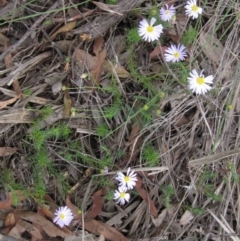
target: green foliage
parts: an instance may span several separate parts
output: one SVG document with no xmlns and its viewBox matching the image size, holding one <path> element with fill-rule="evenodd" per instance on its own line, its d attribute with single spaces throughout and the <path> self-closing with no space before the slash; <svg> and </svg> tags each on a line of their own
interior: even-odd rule
<svg viewBox="0 0 240 241">
<path fill-rule="evenodd" d="M 52 163 L 48 156 L 47 151 L 47 149 L 46 148 L 43 148 L 39 149 L 39 150 L 34 157 L 35 161 L 37 165 L 36 166 L 37 170 L 39 168 L 48 168 Z"/>
<path fill-rule="evenodd" d="M 94 178 L 94 182 L 101 187 L 107 187 L 112 185 L 112 181 L 110 179 L 109 181 L 109 176 L 104 176 L 105 175 L 101 176 L 95 176 Z"/>
<path fill-rule="evenodd" d="M 149 144 L 145 146 L 144 147 L 142 151 L 143 158 L 146 164 L 146 166 L 153 167 L 153 166 L 157 166 L 159 164 L 160 160 L 158 151 L 151 145 Z"/>
<path fill-rule="evenodd" d="M 8 168 L 4 167 L 1 172 L 0 185 L 5 187 L 6 189 L 9 185 L 11 187 L 14 183 L 14 173 Z"/>
<path fill-rule="evenodd" d="M 182 37 L 182 42 L 181 40 L 182 44 L 185 44 L 183 45 L 187 46 L 194 43 L 194 42 L 197 38 L 198 32 L 197 30 L 190 26 L 184 33 Z"/>
<path fill-rule="evenodd" d="M 195 207 L 190 207 L 192 206 L 185 205 L 184 208 L 185 208 L 195 215 L 200 215 L 204 214 L 205 210 L 204 212 L 204 209 Z"/>
<path fill-rule="evenodd" d="M 138 33 L 138 28 L 133 28 L 129 30 L 128 29 L 127 36 L 127 44 L 129 45 L 138 44 L 141 40 L 141 38 Z"/>
<path fill-rule="evenodd" d="M 148 9 L 148 13 L 150 19 L 151 18 L 153 17 L 157 19 L 159 18 L 159 8 L 156 6 L 150 6 L 152 7 Z"/>
<path fill-rule="evenodd" d="M 206 170 L 202 171 L 201 175 L 198 182 L 197 187 L 198 188 L 200 192 L 202 192 L 208 197 L 217 202 L 220 202 L 222 198 L 220 195 L 217 195 L 214 193 L 216 188 L 215 187 L 213 183 L 214 183 L 214 179 L 216 178 L 218 174 L 214 172 L 204 171 Z"/>
<path fill-rule="evenodd" d="M 113 190 L 109 190 L 106 195 L 106 197 L 105 195 L 106 200 L 110 201 L 114 199 L 114 191 Z"/>
<path fill-rule="evenodd" d="M 96 130 L 96 132 L 99 137 L 103 137 L 107 136 L 110 132 L 108 125 L 105 123 L 103 123 L 95 128 Z"/>
<path fill-rule="evenodd" d="M 239 180 L 238 173 L 237 173 L 235 164 L 233 162 L 229 162 L 228 165 L 232 174 L 232 177 L 235 183 L 239 183 Z"/>
<path fill-rule="evenodd" d="M 116 4 L 117 2 L 117 0 L 106 0 L 106 4 Z"/>
<path fill-rule="evenodd" d="M 168 185 L 162 188 L 163 196 L 163 200 L 164 204 L 167 208 L 171 206 L 170 201 L 171 203 L 171 199 L 174 194 L 174 189 L 172 185 L 170 185 L 172 184 Z"/>
<path fill-rule="evenodd" d="M 54 113 L 53 109 L 49 106 L 47 106 L 45 107 L 39 111 L 39 115 L 40 114 L 38 118 L 38 120 L 44 120 L 46 119 Z"/>
<path fill-rule="evenodd" d="M 26 98 L 27 97 L 31 96 L 32 92 L 32 90 L 30 89 L 25 89 L 23 90 L 23 94 Z"/>
<path fill-rule="evenodd" d="M 214 201 L 219 202 L 221 202 L 222 198 L 221 196 L 214 193 L 215 189 L 214 185 L 210 184 L 208 184 L 203 187 L 203 191 L 206 195 L 206 196 L 210 198 Z"/>
<path fill-rule="evenodd" d="M 120 111 L 122 105 L 122 101 L 120 97 L 118 96 L 117 95 L 114 99 L 112 104 L 111 105 L 104 108 L 104 116 L 109 119 L 111 119 L 117 115 Z"/>
</svg>

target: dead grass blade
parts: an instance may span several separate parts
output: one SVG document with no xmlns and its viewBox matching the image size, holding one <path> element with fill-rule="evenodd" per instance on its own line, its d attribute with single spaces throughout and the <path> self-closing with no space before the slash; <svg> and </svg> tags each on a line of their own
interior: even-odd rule
<svg viewBox="0 0 240 241">
<path fill-rule="evenodd" d="M 120 16 L 124 15 L 121 13 L 119 13 L 111 9 L 110 7 L 114 7 L 114 5 L 111 6 L 111 5 L 106 4 L 99 2 L 92 1 L 97 7 L 105 11 L 113 14 L 116 14 Z"/>
<path fill-rule="evenodd" d="M 45 59 L 51 56 L 53 54 L 50 52 L 51 51 L 40 54 L 37 56 L 29 60 L 22 64 L 19 64 L 18 68 L 10 73 L 8 77 L 9 78 L 8 85 L 9 86 L 16 80 L 21 78 L 31 69 L 37 65 L 38 65 Z"/>
<path fill-rule="evenodd" d="M 229 235 L 230 237 L 233 241 L 240 241 L 240 238 L 238 236 L 230 226 L 222 215 L 220 215 L 222 220 L 219 219 L 212 211 L 208 209 L 208 211 L 219 224 Z"/>
<path fill-rule="evenodd" d="M 70 99 L 68 88 L 66 91 L 65 89 L 64 96 L 64 106 L 63 113 L 63 117 L 69 118 L 71 116 L 71 112 L 72 102 L 71 97 Z"/>
<path fill-rule="evenodd" d="M 240 153 L 240 148 L 235 148 L 235 149 L 221 153 L 219 153 L 211 155 L 197 159 L 190 161 L 189 162 L 188 166 L 191 167 L 195 167 L 199 165 L 201 165 L 213 163 L 218 161 L 222 159 L 233 155 L 238 154 Z"/>
</svg>

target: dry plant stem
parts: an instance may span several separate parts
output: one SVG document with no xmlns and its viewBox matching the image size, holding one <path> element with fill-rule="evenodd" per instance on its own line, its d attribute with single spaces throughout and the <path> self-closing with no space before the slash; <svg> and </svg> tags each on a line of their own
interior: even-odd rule
<svg viewBox="0 0 240 241">
<path fill-rule="evenodd" d="M 213 163 L 224 158 L 240 153 L 240 147 L 239 147 L 232 150 L 226 152 L 220 153 L 215 154 L 204 157 L 190 161 L 188 165 L 188 167 L 194 167 L 200 165 Z"/>
<path fill-rule="evenodd" d="M 13 45 L 11 46 L 4 52 L 0 55 L 0 61 L 4 59 L 6 56 L 7 55 L 11 53 L 17 49 L 30 35 L 36 28 L 51 12 L 53 10 L 58 7 L 61 3 L 60 1 L 56 1 L 49 10 L 45 12 L 42 16 L 40 16 L 32 26 L 23 36 L 20 40 Z"/>
<path fill-rule="evenodd" d="M 110 27 L 116 25 L 116 23 L 120 21 L 123 17 L 116 14 L 106 14 L 98 16 L 92 21 L 87 23 L 80 28 L 72 31 L 75 34 L 81 34 L 86 33 L 91 36 L 92 39 L 94 39 L 100 35 L 104 34 Z M 145 0 L 130 0 L 132 1 L 126 0 L 119 1 L 119 4 L 113 9 L 117 12 L 122 13 L 124 14 L 137 7 L 141 5 L 144 1 Z"/>
</svg>

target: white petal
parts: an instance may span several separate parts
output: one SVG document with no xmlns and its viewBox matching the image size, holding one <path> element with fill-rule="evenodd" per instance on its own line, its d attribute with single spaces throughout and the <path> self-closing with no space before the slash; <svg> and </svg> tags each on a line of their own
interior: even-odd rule
<svg viewBox="0 0 240 241">
<path fill-rule="evenodd" d="M 150 25 L 153 26 L 156 21 L 156 19 L 152 17 L 150 21 Z"/>
</svg>

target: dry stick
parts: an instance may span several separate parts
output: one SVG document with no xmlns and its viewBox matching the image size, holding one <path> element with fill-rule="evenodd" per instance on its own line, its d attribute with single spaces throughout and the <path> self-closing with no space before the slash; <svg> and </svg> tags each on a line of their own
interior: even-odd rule
<svg viewBox="0 0 240 241">
<path fill-rule="evenodd" d="M 4 59 L 6 56 L 7 55 L 16 50 L 30 35 L 36 28 L 51 12 L 53 10 L 61 4 L 61 2 L 60 1 L 56 1 L 48 11 L 38 18 L 34 24 L 32 26 L 23 36 L 20 40 L 13 45 L 11 46 L 4 52 L 0 55 L 0 61 Z"/>
<path fill-rule="evenodd" d="M 188 167 L 194 167 L 200 165 L 213 163 L 224 158 L 231 156 L 235 154 L 239 154 L 240 152 L 240 147 L 239 147 L 232 150 L 221 153 L 219 153 L 211 155 L 197 159 L 193 160 L 189 162 Z"/>
</svg>

